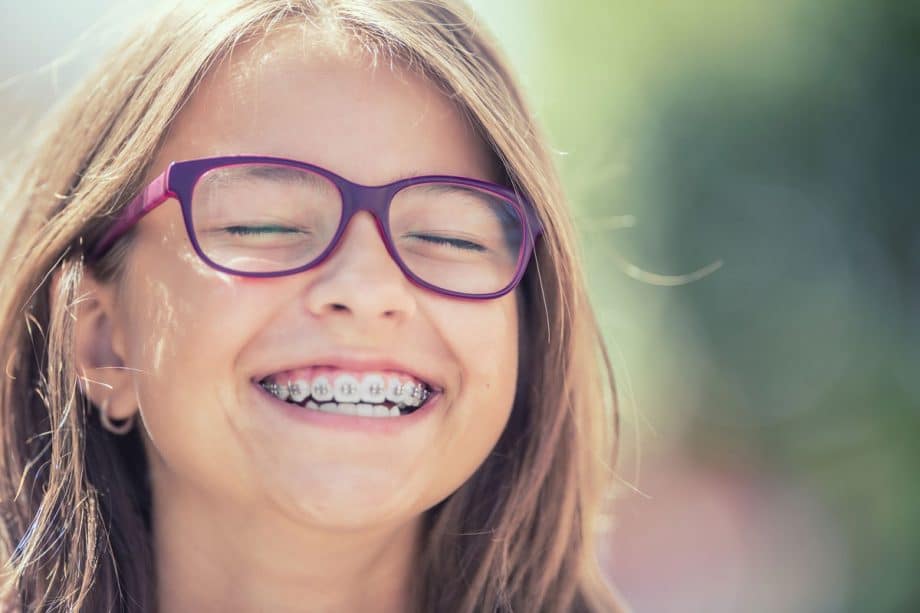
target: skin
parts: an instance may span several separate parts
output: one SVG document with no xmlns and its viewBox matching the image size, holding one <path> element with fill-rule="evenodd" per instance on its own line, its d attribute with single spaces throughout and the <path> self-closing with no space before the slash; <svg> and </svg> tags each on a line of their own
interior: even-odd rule
<svg viewBox="0 0 920 613">
<path fill-rule="evenodd" d="M 461 486 L 487 457 L 510 416 L 517 374 L 518 321 L 516 295 L 485 301 L 451 299 L 412 285 L 389 257 L 372 218 L 364 212 L 352 220 L 336 252 L 318 268 L 288 277 L 254 280 L 218 273 L 199 260 L 187 240 L 178 203 L 170 200 L 139 222 L 121 281 L 103 284 L 87 276 L 85 290 L 91 297 L 82 306 L 76 327 L 79 366 L 95 382 L 86 392 L 116 419 L 140 411 L 154 494 L 154 537 L 160 606 L 162 611 L 242 611 L 405 612 L 422 514 Z M 240 153 L 274 155 L 312 162 L 363 184 L 379 184 L 418 174 L 451 174 L 496 181 L 493 160 L 486 147 L 447 98 L 423 78 L 382 62 L 374 69 L 362 54 L 297 32 L 276 32 L 258 45 L 238 49 L 208 76 L 173 126 L 148 178 L 156 177 L 173 160 Z M 331 354 L 370 359 L 393 358 L 435 378 L 444 390 L 439 408 L 426 419 L 394 436 L 331 429 L 293 421 L 254 395 L 252 376 Z"/>
</svg>

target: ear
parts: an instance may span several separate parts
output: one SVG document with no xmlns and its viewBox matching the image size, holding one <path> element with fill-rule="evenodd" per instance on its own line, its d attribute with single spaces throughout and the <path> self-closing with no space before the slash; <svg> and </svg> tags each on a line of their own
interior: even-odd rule
<svg viewBox="0 0 920 613">
<path fill-rule="evenodd" d="M 110 418 L 118 420 L 127 419 L 137 411 L 132 371 L 125 367 L 125 345 L 116 309 L 116 288 L 113 282 L 102 283 L 87 269 L 85 269 L 74 295 L 76 299 L 71 309 L 75 317 L 74 351 L 73 358 L 79 383 L 84 394 L 95 406 L 105 410 Z M 60 273 L 59 268 L 52 281 L 51 301 L 62 300 L 67 296 L 59 291 Z"/>
</svg>

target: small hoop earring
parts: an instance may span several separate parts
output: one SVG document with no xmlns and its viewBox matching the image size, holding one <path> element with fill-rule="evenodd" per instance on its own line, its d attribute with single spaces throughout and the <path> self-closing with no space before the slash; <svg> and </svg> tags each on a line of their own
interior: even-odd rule
<svg viewBox="0 0 920 613">
<path fill-rule="evenodd" d="M 99 415 L 100 421 L 103 427 L 110 432 L 117 435 L 123 435 L 131 431 L 135 423 L 136 417 L 136 413 L 132 414 L 129 418 L 122 420 L 119 424 L 115 424 L 111 419 L 107 412 L 107 407 L 99 408 Z"/>
</svg>

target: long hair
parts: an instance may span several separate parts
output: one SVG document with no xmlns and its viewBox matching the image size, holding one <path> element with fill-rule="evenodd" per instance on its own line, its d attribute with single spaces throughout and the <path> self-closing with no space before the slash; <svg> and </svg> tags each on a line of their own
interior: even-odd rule
<svg viewBox="0 0 920 613">
<path fill-rule="evenodd" d="M 241 43 L 260 39 L 280 27 L 323 28 L 366 49 L 377 60 L 398 62 L 425 75 L 451 97 L 491 148 L 509 184 L 534 202 L 546 230 L 519 290 L 522 301 L 520 375 L 512 415 L 493 452 L 464 485 L 425 514 L 422 550 L 414 576 L 413 606 L 417 612 L 593 612 L 622 610 L 599 570 L 595 552 L 596 532 L 610 482 L 617 438 L 616 396 L 611 368 L 587 296 L 568 206 L 550 154 L 500 53 L 466 6 L 455 0 L 210 0 L 206 3 L 176 2 L 147 19 L 45 123 L 39 144 L 17 179 L 0 195 L 0 210 L 16 224 L 5 250 L 6 267 L 0 298 L 0 353 L 5 371 L 0 380 L 0 540 L 5 561 L 0 592 L 8 607 L 47 611 L 156 611 L 155 575 L 150 532 L 150 489 L 140 435 L 115 436 L 101 427 L 89 401 L 82 395 L 72 359 L 74 328 L 72 312 L 85 266 L 83 254 L 137 190 L 169 127 L 206 73 Z M 93 272 L 104 277 L 118 275 L 117 248 Z"/>
</svg>

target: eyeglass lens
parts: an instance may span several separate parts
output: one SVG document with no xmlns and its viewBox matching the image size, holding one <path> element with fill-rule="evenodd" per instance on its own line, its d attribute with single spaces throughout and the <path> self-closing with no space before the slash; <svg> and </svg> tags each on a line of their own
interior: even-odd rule
<svg viewBox="0 0 920 613">
<path fill-rule="evenodd" d="M 191 199 L 192 223 L 198 246 L 206 257 L 219 266 L 244 273 L 280 272 L 306 266 L 321 256 L 335 236 L 343 214 L 343 203 L 339 190 L 331 180 L 310 170 L 274 164 L 243 164 L 213 169 L 199 178 Z M 512 203 L 488 191 L 448 182 L 429 182 L 405 187 L 392 198 L 387 222 L 393 246 L 402 264 L 421 280 L 445 290 L 470 294 L 487 294 L 505 289 L 516 273 L 524 236 L 524 225 L 519 212 Z"/>
</svg>

